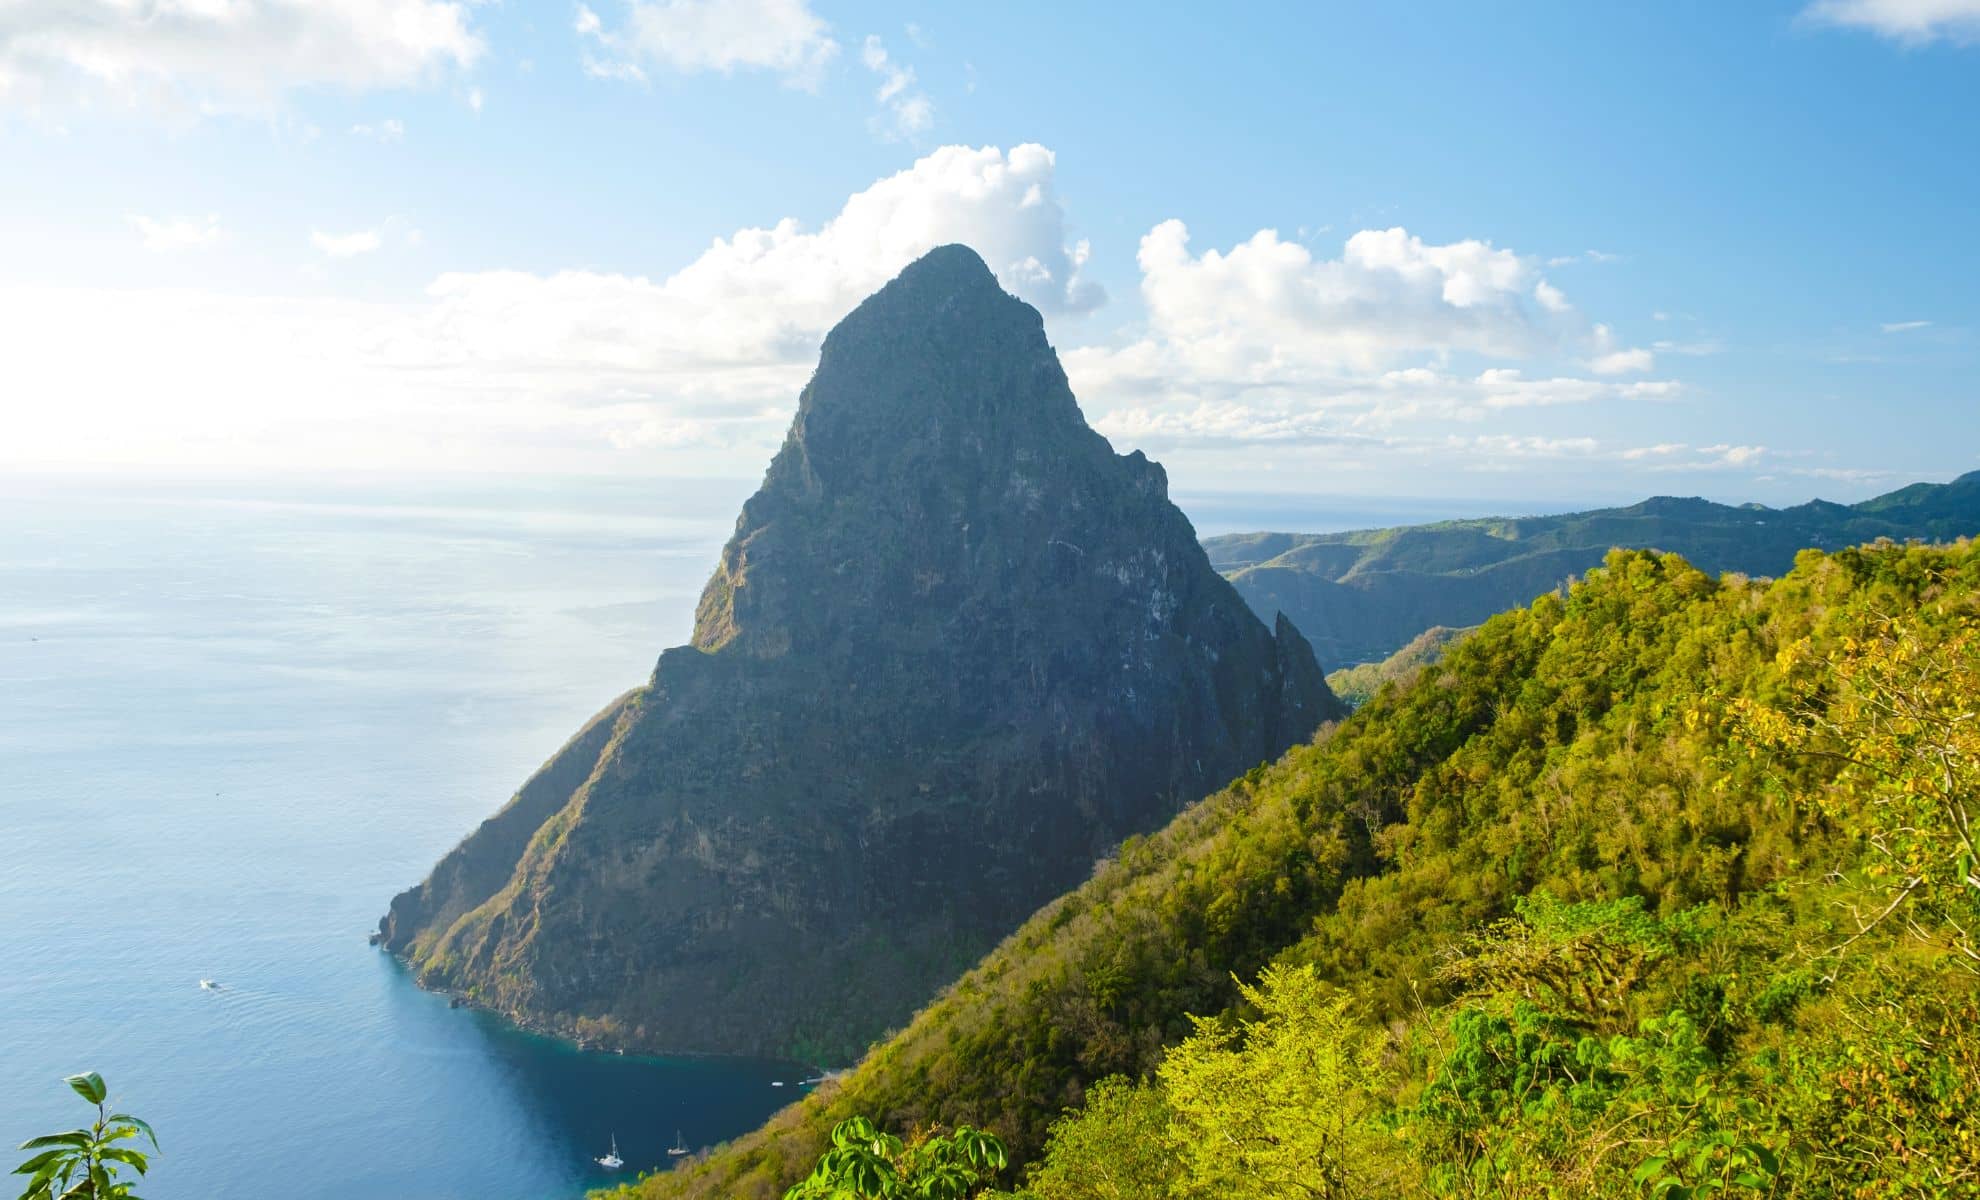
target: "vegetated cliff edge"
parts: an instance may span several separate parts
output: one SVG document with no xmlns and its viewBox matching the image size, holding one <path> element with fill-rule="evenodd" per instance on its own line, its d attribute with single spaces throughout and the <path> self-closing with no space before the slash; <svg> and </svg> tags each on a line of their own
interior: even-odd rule
<svg viewBox="0 0 1980 1200">
<path fill-rule="evenodd" d="M 1538 517 L 1476 519 L 1328 534 L 1244 533 L 1205 539 L 1210 558 L 1261 615 L 1284 613 L 1311 639 L 1321 660 L 1336 670 L 1382 660 L 1433 626 L 1467 627 L 1596 567 L 1611 547 L 1654 549 L 1683 555 L 1706 571 L 1775 576 L 1787 571 L 1801 548 L 1832 550 L 1881 538 L 1943 540 L 1980 534 L 1980 472 L 1970 472 L 1946 484 L 1915 484 L 1851 506 L 1818 500 L 1778 510 L 1755 504 L 1731 506 L 1694 498 L 1655 497 L 1627 507 Z"/>
<path fill-rule="evenodd" d="M 1038 1163 L 1051 1127 L 1108 1076 L 1148 1079 L 1201 1016 L 1246 1015 L 1237 987 L 1270 964 L 1313 967 L 1324 986 L 1351 998 L 1354 1021 L 1397 1039 L 1389 1113 L 1439 1112 L 1436 1091 L 1469 1068 L 1496 1082 L 1462 1111 L 1480 1117 L 1459 1145 L 1402 1141 L 1384 1125 L 1377 1142 L 1398 1164 L 1426 1148 L 1433 1168 L 1487 1160 L 1491 1179 L 1564 1178 L 1606 1156 L 1604 1187 L 1551 1186 L 1554 1195 L 1627 1195 L 1637 1155 L 1618 1154 L 1620 1129 L 1696 1135 L 1701 1081 L 1820 1151 L 1798 1161 L 1799 1196 L 1922 1195 L 1922 1188 L 1862 1185 L 1886 1173 L 1969 1161 L 1977 1040 L 1923 1071 L 1918 1048 L 1974 1026 L 1980 979 L 1938 945 L 1864 963 L 1874 1005 L 1829 994 L 1833 954 L 1879 908 L 1842 877 L 1884 855 L 1792 797 L 1821 795 L 1834 781 L 1838 756 L 1759 754 L 1737 727 L 1741 705 L 1786 703 L 1789 681 L 1894 620 L 1930 641 L 1980 621 L 1980 545 L 1807 552 L 1792 572 L 1770 583 L 1707 576 L 1675 556 L 1619 550 L 1570 589 L 1492 618 L 1320 738 L 1191 807 L 1159 833 L 1129 840 L 1083 884 L 1039 912 L 853 1069 L 707 1157 L 608 1193 L 623 1200 L 771 1200 L 813 1167 L 835 1122 L 860 1113 L 897 1132 L 968 1123 L 993 1130 L 1011 1147 L 1014 1184 Z M 1618 969 L 1613 930 L 1579 930 L 1580 950 L 1532 943 L 1532 975 L 1481 1001 L 1448 973 L 1455 951 L 1515 918 L 1540 889 L 1560 902 L 1690 924 L 1701 940 L 1653 948 L 1657 973 Z M 1671 1013 L 1709 1035 L 1669 1078 L 1669 1097 L 1597 1093 L 1577 1051 Z M 1168 1195 L 1136 1184 L 1175 1155 L 1157 1123 L 1071 1149 L 1108 1162 L 1039 1196 Z M 1590 986 L 1615 1007 L 1591 1022 L 1542 1009 L 1577 971 L 1604 972 Z M 1524 1005 L 1551 1031 L 1463 1047 L 1457 1031 Z M 1477 1196 L 1480 1177 L 1460 1168 L 1435 1188 L 1368 1189 L 1350 1194 Z M 1235 1155 L 1312 1121 L 1252 1127 Z M 1887 1030 L 1917 1021 L 1906 1036 L 1867 1036 L 1860 1015 L 1873 1009 Z M 1929 998 L 1908 1014 L 1892 995 Z M 1297 1069 L 1325 1075 L 1317 1050 Z"/>
<path fill-rule="evenodd" d="M 664 652 L 647 686 L 614 703 L 420 885 L 394 899 L 379 934 L 423 979 L 535 1026 L 637 1048 L 846 1058 L 898 1022 L 1128 835 L 1157 828 L 1188 803 L 1342 715 L 1306 642 L 1286 620 L 1268 630 L 1210 564 L 1155 462 L 1116 453 L 1085 424 L 1036 311 L 1003 291 L 973 251 L 950 245 L 921 258 L 830 332 L 787 439 L 741 517 L 700 602 L 692 645 Z"/>
</svg>

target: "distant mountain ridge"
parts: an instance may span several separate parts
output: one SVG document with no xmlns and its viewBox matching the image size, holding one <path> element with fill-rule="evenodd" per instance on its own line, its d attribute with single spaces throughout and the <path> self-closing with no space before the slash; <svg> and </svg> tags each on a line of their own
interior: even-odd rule
<svg viewBox="0 0 1980 1200">
<path fill-rule="evenodd" d="M 1042 904 L 1088 876 L 1096 859 L 1342 714 L 1305 640 L 1285 619 L 1262 624 L 1208 560 L 1155 462 L 1114 452 L 1085 422 L 1036 311 L 1003 291 L 975 253 L 957 245 L 930 251 L 830 332 L 785 442 L 741 516 L 700 601 L 692 644 L 665 651 L 647 685 L 612 703 L 422 882 L 393 900 L 379 938 L 423 979 L 535 1027 L 628 1048 L 846 1059 L 911 1013 Z"/>
<path fill-rule="evenodd" d="M 1755 504 L 1731 506 L 1696 498 L 1655 497 L 1627 507 L 1538 517 L 1472 519 L 1331 534 L 1241 533 L 1204 539 L 1210 559 L 1261 616 L 1283 614 L 1304 633 L 1329 671 L 1383 660 L 1432 627 L 1468 627 L 1596 567 L 1612 546 L 1679 553 L 1707 572 L 1775 576 L 1787 571 L 1802 548 L 1833 550 L 1882 538 L 1942 541 L 1980 534 L 1980 470 L 1943 484 L 1918 483 L 1850 506 L 1819 500 L 1778 510 Z"/>
</svg>

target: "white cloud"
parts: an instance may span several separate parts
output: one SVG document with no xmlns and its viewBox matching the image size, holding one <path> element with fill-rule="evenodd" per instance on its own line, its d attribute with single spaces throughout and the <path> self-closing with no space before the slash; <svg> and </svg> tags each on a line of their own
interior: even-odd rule
<svg viewBox="0 0 1980 1200">
<path fill-rule="evenodd" d="M 318 251 L 331 258 L 348 258 L 375 252 L 383 245 L 382 234 L 376 230 L 363 230 L 340 234 L 327 233 L 319 230 L 310 232 L 309 240 Z"/>
<path fill-rule="evenodd" d="M 0 6 L 0 103 L 35 108 L 53 104 L 106 100 L 134 108 L 203 111 L 264 108 L 290 90 L 322 85 L 361 90 L 414 86 L 475 63 L 485 50 L 464 3 L 442 0 L 17 0 Z"/>
<path fill-rule="evenodd" d="M 1824 25 L 1860 30 L 1909 45 L 1920 45 L 1941 39 L 1963 45 L 1980 43 L 1980 0 L 1817 0 L 1802 11 L 1802 19 Z"/>
<path fill-rule="evenodd" d="M 952 241 L 975 246 L 1008 287 L 1050 314 L 1082 313 L 1103 301 L 1101 290 L 1079 277 L 1085 248 L 1071 241 L 1053 186 L 1054 156 L 1043 147 L 945 147 L 850 197 L 834 217 L 811 230 L 792 219 L 718 238 L 696 259 L 663 279 L 589 271 L 443 273 L 419 297 L 394 303 L 222 296 L 205 292 L 0 289 L 0 324 L 22 348 L 9 362 L 10 389 L 38 400 L 0 451 L 9 460 L 134 461 L 512 466 L 530 469 L 587 469 L 631 451 L 646 470 L 676 453 L 681 470 L 755 472 L 781 435 L 824 332 L 860 300 L 925 251 Z M 316 233 L 323 252 L 369 253 L 411 236 L 400 221 L 375 228 Z"/>
<path fill-rule="evenodd" d="M 611 29 L 590 7 L 578 6 L 575 31 L 595 44 L 598 54 L 585 58 L 585 71 L 597 77 L 643 79 L 645 64 L 684 73 L 712 72 L 731 73 L 741 68 L 776 72 L 796 87 L 814 88 L 839 49 L 826 22 L 813 12 L 807 0 L 627 0 L 623 25 Z"/>
<path fill-rule="evenodd" d="M 1577 254 L 1559 255 L 1547 259 L 1546 266 L 1557 267 L 1583 262 L 1598 264 L 1608 264 L 1622 261 L 1622 255 L 1590 249 Z"/>
<path fill-rule="evenodd" d="M 882 108 L 885 119 L 876 118 L 876 128 L 891 140 L 909 139 L 929 129 L 933 123 L 933 104 L 926 94 L 915 88 L 915 74 L 912 68 L 893 59 L 878 36 L 868 35 L 862 48 L 862 61 L 869 70 L 881 76 L 881 82 L 875 93 L 875 100 Z"/>
<path fill-rule="evenodd" d="M 1296 443 L 1313 446 L 1363 445 L 1371 450 L 1391 450 L 1411 446 L 1449 449 L 1448 436 L 1409 435 L 1408 431 L 1503 420 L 1521 410 L 1580 405 L 1676 392 L 1675 382 L 1627 384 L 1568 376 L 1530 377 L 1512 368 L 1489 368 L 1474 375 L 1457 375 L 1425 367 L 1399 368 L 1374 377 L 1322 387 L 1278 390 L 1254 389 L 1217 399 L 1162 396 L 1112 405 L 1082 382 L 1081 358 L 1106 351 L 1088 348 L 1073 351 L 1068 368 L 1097 429 L 1120 444 L 1164 452 L 1193 452 L 1209 445 Z M 1483 433 L 1466 437 L 1471 450 L 1481 452 L 1499 444 Z"/>
<path fill-rule="evenodd" d="M 1378 485 L 1383 472 L 1507 471 L 1539 457 L 1613 466 L 1634 462 L 1590 437 L 1559 430 L 1568 411 L 1596 405 L 1655 403 L 1683 394 L 1675 379 L 1627 378 L 1655 368 L 1653 352 L 1619 345 L 1613 331 L 1578 312 L 1536 259 L 1476 238 L 1433 244 L 1400 228 L 1357 232 L 1331 258 L 1265 230 L 1227 249 L 1191 250 L 1183 223 L 1169 220 L 1151 230 L 1139 246 L 1147 324 L 1117 342 L 1065 350 L 1066 367 L 1092 423 L 1121 449 L 1138 446 L 1167 456 L 1174 467 L 1244 486 L 1272 454 L 1244 448 L 1299 446 L 1298 469 Z M 1477 431 L 1452 434 L 1454 423 Z"/>
<path fill-rule="evenodd" d="M 1267 413 L 1296 407 L 1368 405 L 1394 413 L 1397 400 L 1371 392 L 1379 376 L 1399 368 L 1437 366 L 1443 399 L 1409 401 L 1451 412 L 1484 408 L 1489 374 L 1459 386 L 1441 374 L 1442 365 L 1459 354 L 1522 361 L 1582 344 L 1591 335 L 1560 290 L 1540 279 L 1533 261 L 1478 239 L 1432 245 L 1400 228 L 1361 231 L 1345 240 L 1339 258 L 1325 259 L 1267 229 L 1225 251 L 1192 252 L 1184 223 L 1172 219 L 1156 226 L 1141 240 L 1139 254 L 1147 324 L 1141 335 L 1121 345 L 1073 349 L 1065 357 L 1075 385 L 1097 407 L 1194 409 L 1238 400 Z M 1543 380 L 1499 388 L 1502 398 L 1535 395 Z"/>
<path fill-rule="evenodd" d="M 1907 332 L 1930 327 L 1934 322 L 1927 320 L 1911 320 L 1896 322 L 1884 323 L 1880 326 L 1882 333 L 1889 334 Z"/>
<path fill-rule="evenodd" d="M 1660 443 L 1648 446 L 1629 448 L 1619 452 L 1622 459 L 1633 461 L 1654 458 L 1662 458 L 1681 453 L 1689 448 L 1683 443 Z"/>
<path fill-rule="evenodd" d="M 1597 374 L 1604 375 L 1635 373 L 1651 370 L 1655 364 L 1653 351 L 1641 348 L 1628 348 L 1601 354 L 1590 360 L 1589 368 Z"/>
<path fill-rule="evenodd" d="M 312 230 L 309 236 L 310 244 L 322 254 L 333 259 L 351 258 L 374 253 L 391 245 L 410 249 L 423 245 L 423 234 L 403 217 L 392 216 L 376 227 L 341 233 Z"/>
<path fill-rule="evenodd" d="M 1517 254 L 1475 239 L 1434 246 L 1400 228 L 1361 231 L 1348 239 L 1338 260 L 1317 260 L 1308 248 L 1265 229 L 1225 253 L 1212 249 L 1193 256 L 1185 224 L 1171 219 L 1154 227 L 1140 243 L 1139 260 L 1152 340 L 1197 373 L 1216 373 L 1237 380 L 1326 372 L 1346 366 L 1372 371 L 1412 352 L 1471 351 L 1495 357 L 1521 357 L 1545 339 L 1526 300 L 1533 272 Z"/>
<path fill-rule="evenodd" d="M 404 139 L 405 127 L 402 121 L 389 118 L 376 123 L 362 123 L 351 126 L 352 135 L 388 143 L 395 143 Z"/>
<path fill-rule="evenodd" d="M 1710 466 L 1751 466 L 1770 452 L 1767 447 L 1756 445 L 1740 445 L 1718 444 L 1699 448 L 1699 454 L 1706 456 L 1706 461 L 1699 465 Z"/>
<path fill-rule="evenodd" d="M 209 214 L 203 218 L 178 218 L 156 219 L 141 215 L 131 215 L 128 220 L 141 236 L 145 249 L 156 254 L 206 248 L 218 243 L 223 236 L 217 215 Z"/>
<path fill-rule="evenodd" d="M 1641 373 L 1655 368 L 1655 356 L 1651 350 L 1642 348 L 1625 348 L 1616 346 L 1612 330 L 1606 324 L 1596 324 L 1592 334 L 1594 353 L 1587 363 L 1589 369 L 1599 375 Z"/>
</svg>

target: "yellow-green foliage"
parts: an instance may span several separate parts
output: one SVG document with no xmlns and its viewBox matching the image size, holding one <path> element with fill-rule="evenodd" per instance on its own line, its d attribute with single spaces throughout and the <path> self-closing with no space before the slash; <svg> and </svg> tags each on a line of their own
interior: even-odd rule
<svg viewBox="0 0 1980 1200">
<path fill-rule="evenodd" d="M 1171 1116 L 1164 1138 L 1177 1162 L 1171 1195 L 1249 1200 L 1298 1195 L 1327 1199 L 1362 1195 L 1389 1176 L 1386 1139 L 1372 1121 L 1391 1088 L 1383 1037 L 1355 1020 L 1348 996 L 1328 994 L 1310 968 L 1267 968 L 1258 987 L 1241 987 L 1241 999 L 1261 1013 L 1256 1019 L 1200 1021 L 1198 1033 L 1170 1051 L 1158 1072 L 1162 1099 Z"/>
<path fill-rule="evenodd" d="M 1980 977 L 1969 969 L 1972 855 L 1957 844 L 1975 789 L 1970 718 L 1980 699 L 1973 649 L 1980 551 L 1966 544 L 1803 554 L 1795 571 L 1771 583 L 1709 578 L 1675 557 L 1622 551 L 1568 593 L 1493 619 L 1402 688 L 1385 689 L 1345 724 L 1189 810 L 1162 834 L 1130 842 L 1083 887 L 1047 908 L 833 1088 L 685 1173 L 644 1184 L 647 1195 L 757 1196 L 808 1172 L 833 1122 L 857 1111 L 896 1129 L 968 1123 L 997 1131 L 1044 1200 L 1232 1195 L 1698 1196 L 1713 1192 L 1834 1197 L 1979 1196 Z M 1875 921 L 1910 880 L 1916 910 Z"/>
</svg>

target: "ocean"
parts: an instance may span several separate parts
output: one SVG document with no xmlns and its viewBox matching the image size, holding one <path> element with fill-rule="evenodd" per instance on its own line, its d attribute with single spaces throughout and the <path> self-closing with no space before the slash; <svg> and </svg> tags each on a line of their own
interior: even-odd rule
<svg viewBox="0 0 1980 1200">
<path fill-rule="evenodd" d="M 86 1107 L 60 1083 L 70 1072 L 101 1071 L 118 1103 L 156 1126 L 164 1149 L 143 1192 L 151 1200 L 441 1200 L 563 1200 L 642 1169 L 665 1169 L 676 1134 L 697 1149 L 749 1130 L 797 1095 L 812 1067 L 774 1061 L 627 1057 L 579 1052 L 421 992 L 394 961 L 365 943 L 387 903 L 506 798 L 586 717 L 647 676 L 660 649 L 687 640 L 695 599 L 753 481 L 168 481 L 32 476 L 0 481 L 0 1000 L 0 1139 L 8 1144 L 80 1123 Z M 1204 497 L 1194 506 L 1205 534 L 1270 525 L 1311 530 L 1483 513 L 1491 504 L 1341 503 Z M 594 1165 L 614 1137 L 628 1166 L 618 1177 Z"/>
</svg>

